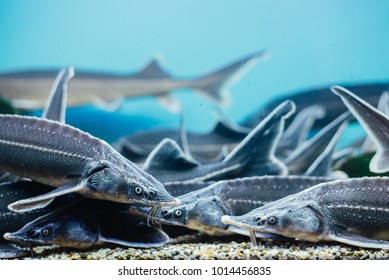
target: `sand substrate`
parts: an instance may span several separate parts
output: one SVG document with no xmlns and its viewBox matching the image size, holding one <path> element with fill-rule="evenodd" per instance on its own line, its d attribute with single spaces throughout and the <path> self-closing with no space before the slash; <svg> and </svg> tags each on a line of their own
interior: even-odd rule
<svg viewBox="0 0 389 280">
<path fill-rule="evenodd" d="M 145 249 L 112 247 L 108 248 L 99 248 L 84 250 L 67 249 L 47 246 L 34 248 L 34 256 L 25 258 L 26 259 L 100 260 L 100 259 L 109 260 L 113 259 L 126 260 L 254 260 L 258 259 L 263 260 L 275 260 L 279 259 L 286 260 L 335 260 L 346 259 L 350 260 L 363 259 L 389 259 L 389 251 L 385 250 L 364 249 L 345 245 L 337 243 L 318 243 L 318 244 L 294 241 L 293 242 L 277 241 L 262 241 L 258 240 L 258 246 L 253 246 L 245 237 L 238 237 L 216 238 L 199 235 L 188 235 L 173 239 L 167 244 L 159 248 Z"/>
</svg>

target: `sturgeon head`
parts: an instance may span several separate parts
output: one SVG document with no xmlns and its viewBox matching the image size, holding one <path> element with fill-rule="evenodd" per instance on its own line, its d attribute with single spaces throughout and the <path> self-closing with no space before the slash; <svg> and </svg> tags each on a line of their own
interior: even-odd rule
<svg viewBox="0 0 389 280">
<path fill-rule="evenodd" d="M 304 191 L 298 194 L 289 196 L 279 200 L 272 202 L 253 210 L 242 216 L 223 216 L 221 220 L 225 224 L 245 229 L 253 233 L 258 232 L 266 234 L 271 234 L 285 237 L 316 242 L 322 239 L 328 232 L 328 226 L 325 218 L 319 206 L 311 200 L 304 201 L 303 199 L 294 199 L 306 191 Z M 233 231 L 233 227 L 229 228 Z"/>
</svg>

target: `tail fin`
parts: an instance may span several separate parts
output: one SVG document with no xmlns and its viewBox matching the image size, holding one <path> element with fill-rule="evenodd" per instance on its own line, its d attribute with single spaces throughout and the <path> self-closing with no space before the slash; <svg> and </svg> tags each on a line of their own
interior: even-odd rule
<svg viewBox="0 0 389 280">
<path fill-rule="evenodd" d="M 254 67 L 257 62 L 268 57 L 269 57 L 269 52 L 265 50 L 260 51 L 240 59 L 225 67 L 207 75 L 205 75 L 194 81 L 193 87 L 199 91 L 199 93 L 210 99 L 223 106 L 228 106 L 230 101 L 229 100 L 229 92 L 228 88 L 238 81 L 242 77 L 250 70 Z"/>
<path fill-rule="evenodd" d="M 338 86 L 334 86 L 330 88 L 334 94 L 338 95 L 366 131 L 376 145 L 377 147 L 377 151 L 370 162 L 370 171 L 377 173 L 389 172 L 389 117 L 372 106 L 345 88 Z"/>
<path fill-rule="evenodd" d="M 243 173 L 245 177 L 249 176 L 270 174 L 275 175 L 285 174 L 287 172 L 286 167 L 282 162 L 275 158 L 274 153 L 276 147 L 284 126 L 284 119 L 288 118 L 295 110 L 295 106 L 293 102 L 289 101 L 285 101 L 280 105 L 249 133 L 244 140 L 230 152 L 224 160 L 224 162 L 231 166 L 238 164 L 242 165 Z"/>
</svg>

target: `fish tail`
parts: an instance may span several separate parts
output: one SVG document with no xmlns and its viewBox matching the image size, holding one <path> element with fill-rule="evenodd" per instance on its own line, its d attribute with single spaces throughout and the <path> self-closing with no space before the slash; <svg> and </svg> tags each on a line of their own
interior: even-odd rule
<svg viewBox="0 0 389 280">
<path fill-rule="evenodd" d="M 228 106 L 230 102 L 229 89 L 232 85 L 239 81 L 244 75 L 254 67 L 257 62 L 268 57 L 270 53 L 266 49 L 247 56 L 232 63 L 225 67 L 203 76 L 195 80 L 192 87 L 198 91 L 202 95 L 210 99 L 224 107 Z"/>
</svg>

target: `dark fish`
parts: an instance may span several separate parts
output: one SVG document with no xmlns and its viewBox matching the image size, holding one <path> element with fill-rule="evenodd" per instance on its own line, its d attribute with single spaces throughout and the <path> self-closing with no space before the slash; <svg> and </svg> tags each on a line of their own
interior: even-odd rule
<svg viewBox="0 0 389 280">
<path fill-rule="evenodd" d="M 27 223 L 39 217 L 52 211 L 58 207 L 70 202 L 73 196 L 69 197 L 64 196 L 60 199 L 56 199 L 55 202 L 44 208 L 19 213 L 8 210 L 8 205 L 18 200 L 27 198 L 33 196 L 41 195 L 52 190 L 52 187 L 39 183 L 28 181 L 20 181 L 16 182 L 0 183 L 0 244 L 5 246 L 0 247 L 0 258 L 14 258 L 29 254 L 29 251 L 18 248 L 10 244 L 2 244 L 6 241 L 2 238 L 5 233 L 15 231 L 19 229 Z"/>
<path fill-rule="evenodd" d="M 38 244 L 43 245 L 54 244 L 62 247 L 85 248 L 111 243 L 124 246 L 144 248 L 157 247 L 161 246 L 169 241 L 169 237 L 160 229 L 146 225 L 141 219 L 129 213 L 128 208 L 128 204 L 121 204 L 104 201 L 95 202 L 95 200 L 86 199 L 82 199 L 72 205 L 63 207 L 38 218 L 30 222 L 21 228 L 14 232 L 8 232 L 4 234 L 4 239 L 23 244 L 33 245 Z"/>
<path fill-rule="evenodd" d="M 389 249 L 389 177 L 366 177 L 352 179 L 338 180 L 319 184 L 303 191 L 267 204 L 241 216 L 223 216 L 222 222 L 228 225 L 233 225 L 254 232 L 274 234 L 296 239 L 314 242 L 325 241 L 335 241 L 355 246 L 382 249 Z"/>
</svg>

